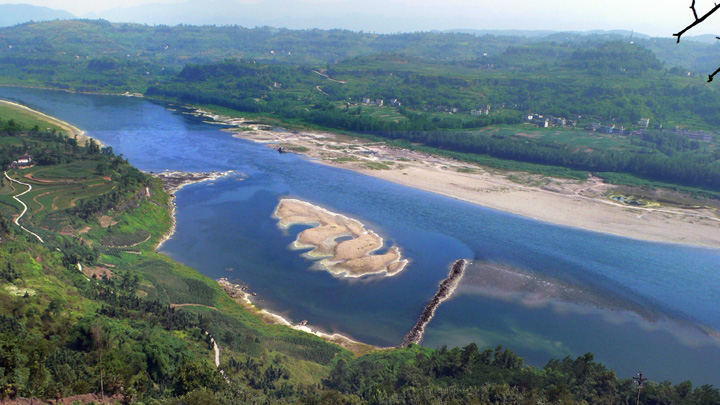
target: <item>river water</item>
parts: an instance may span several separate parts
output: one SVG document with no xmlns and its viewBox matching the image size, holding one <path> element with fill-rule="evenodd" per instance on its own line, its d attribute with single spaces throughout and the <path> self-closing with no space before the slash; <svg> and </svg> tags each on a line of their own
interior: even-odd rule
<svg viewBox="0 0 720 405">
<path fill-rule="evenodd" d="M 639 241 L 544 223 L 322 165 L 298 155 L 278 153 L 261 145 L 235 138 L 218 126 L 181 112 L 178 106 L 136 98 L 77 94 L 34 89 L 0 88 L 0 98 L 16 101 L 73 124 L 125 156 L 135 166 L 145 171 L 180 170 L 188 171 L 233 170 L 238 174 L 217 181 L 189 186 L 177 193 L 177 233 L 161 247 L 161 251 L 215 279 L 222 277 L 250 286 L 260 306 L 297 322 L 305 320 L 321 331 L 342 333 L 361 341 L 382 346 L 398 345 L 411 328 L 455 260 L 465 258 L 472 260 L 465 278 L 452 298 L 441 305 L 427 330 L 423 344 L 430 347 L 467 345 L 471 341 L 490 348 L 504 343 L 538 367 L 551 359 L 590 353 L 625 378 L 641 370 L 653 380 L 690 381 L 719 385 L 720 341 L 715 330 L 720 330 L 720 250 Z M 303 225 L 281 230 L 272 214 L 280 198 L 298 198 L 359 220 L 401 250 L 411 263 L 396 277 L 338 278 L 316 268 L 315 263 L 290 247 Z"/>
</svg>

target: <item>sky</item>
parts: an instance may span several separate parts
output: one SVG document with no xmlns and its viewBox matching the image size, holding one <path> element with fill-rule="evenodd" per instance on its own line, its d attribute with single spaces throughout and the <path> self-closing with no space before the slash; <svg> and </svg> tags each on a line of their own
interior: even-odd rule
<svg viewBox="0 0 720 405">
<path fill-rule="evenodd" d="M 302 0 L 303 9 L 321 16 L 329 10 L 345 9 L 348 14 L 359 13 L 413 21 L 418 30 L 447 29 L 533 29 L 565 31 L 570 30 L 633 30 L 653 36 L 669 37 L 693 21 L 693 17 L 689 7 L 692 0 L 562 0 L 396 0 L 373 1 L 361 0 Z M 176 3 L 199 2 L 209 11 L 214 7 L 220 8 L 230 2 L 244 5 L 261 3 L 267 0 L 0 0 L 0 4 L 24 3 L 64 10 L 80 17 L 97 17 L 112 9 L 162 3 L 170 5 Z M 687 35 L 714 34 L 715 27 L 720 27 L 720 12 Z M 697 0 L 697 10 L 701 15 L 713 7 L 714 1 Z M 280 14 L 283 10 L 272 10 L 273 13 Z M 285 0 L 289 3 L 300 3 L 300 1 Z M 368 27 L 369 32 L 375 27 Z"/>
</svg>

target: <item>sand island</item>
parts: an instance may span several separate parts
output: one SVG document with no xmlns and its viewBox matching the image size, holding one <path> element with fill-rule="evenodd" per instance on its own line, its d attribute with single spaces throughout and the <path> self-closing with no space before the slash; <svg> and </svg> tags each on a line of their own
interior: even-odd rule
<svg viewBox="0 0 720 405">
<path fill-rule="evenodd" d="M 276 209 L 274 214 L 279 220 L 279 225 L 284 229 L 296 224 L 308 224 L 314 227 L 301 232 L 293 244 L 293 248 L 300 249 L 313 248 L 306 255 L 312 258 L 321 259 L 320 264 L 330 273 L 347 277 L 360 277 L 373 274 L 384 274 L 388 276 L 396 275 L 404 269 L 408 261 L 402 258 L 400 250 L 397 246 L 392 246 L 384 254 L 374 254 L 384 247 L 384 239 L 374 232 L 365 229 L 364 225 L 358 221 L 303 201 L 292 199 L 282 199 Z"/>
</svg>

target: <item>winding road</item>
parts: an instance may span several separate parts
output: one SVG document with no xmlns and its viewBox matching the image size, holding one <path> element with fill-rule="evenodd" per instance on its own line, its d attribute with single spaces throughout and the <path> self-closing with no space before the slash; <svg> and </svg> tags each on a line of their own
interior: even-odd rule
<svg viewBox="0 0 720 405">
<path fill-rule="evenodd" d="M 20 225 L 19 220 L 24 216 L 28 209 L 28 206 L 24 202 L 19 199 L 19 197 L 24 195 L 32 191 L 32 187 L 30 184 L 21 182 L 17 180 L 10 178 L 7 174 L 7 172 L 4 172 L 4 176 L 10 181 L 22 185 L 27 186 L 28 190 L 12 197 L 21 204 L 24 208 L 22 212 L 15 220 L 15 224 L 25 231 L 36 237 L 41 243 L 44 243 L 43 239 L 40 236 L 33 232 Z"/>
</svg>

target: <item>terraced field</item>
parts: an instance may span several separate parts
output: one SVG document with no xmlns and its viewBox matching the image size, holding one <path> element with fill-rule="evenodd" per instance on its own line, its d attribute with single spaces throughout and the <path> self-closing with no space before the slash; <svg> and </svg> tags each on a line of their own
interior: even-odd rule
<svg viewBox="0 0 720 405">
<path fill-rule="evenodd" d="M 31 185 L 33 190 L 19 198 L 28 206 L 28 211 L 21 221 L 23 225 L 42 235 L 51 232 L 77 236 L 81 230 L 79 222 L 73 221 L 73 217 L 62 212 L 76 207 L 80 200 L 104 195 L 110 192 L 116 187 L 109 177 L 100 177 L 95 171 L 96 160 L 80 160 L 61 166 L 35 166 L 30 168 L 8 171 L 8 176 L 18 181 Z M 0 190 L 0 208 L 6 213 L 16 215 L 20 213 L 22 209 L 11 197 L 25 191 L 26 187 L 15 183 L 11 184 L 5 178 L 3 186 Z"/>
</svg>

